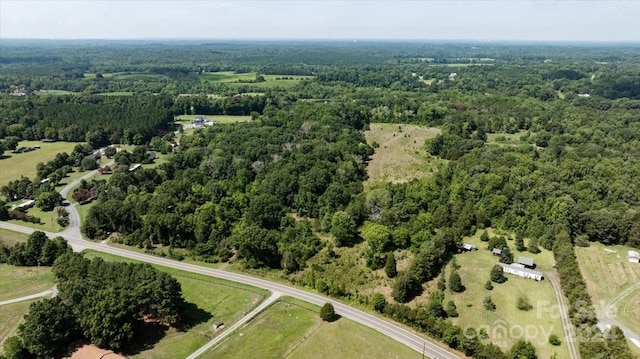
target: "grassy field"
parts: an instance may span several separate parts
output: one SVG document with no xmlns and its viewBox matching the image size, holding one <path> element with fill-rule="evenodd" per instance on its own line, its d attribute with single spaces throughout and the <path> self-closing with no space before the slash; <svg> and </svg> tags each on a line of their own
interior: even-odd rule
<svg viewBox="0 0 640 359">
<path fill-rule="evenodd" d="M 200 74 L 199 79 L 204 82 L 207 81 L 212 82 L 225 83 L 233 87 L 239 88 L 243 87 L 250 88 L 263 88 L 282 87 L 286 88 L 293 87 L 301 81 L 307 79 L 312 78 L 312 76 L 284 75 L 263 75 L 265 81 L 261 82 L 249 82 L 251 81 L 255 81 L 257 75 L 255 72 L 245 73 L 235 73 L 231 71 L 225 71 L 221 72 L 209 72 Z M 285 77 L 288 79 L 283 79 Z"/>
<path fill-rule="evenodd" d="M 506 145 L 520 145 L 528 143 L 526 141 L 522 141 L 521 137 L 526 136 L 528 131 L 520 131 L 514 134 L 504 133 L 491 133 L 487 134 L 487 143 L 491 144 Z"/>
<path fill-rule="evenodd" d="M 18 267 L 5 264 L 0 264 L 0 301 L 12 299 L 41 292 L 52 288 L 55 282 L 55 279 L 50 267 Z M 1 306 L 0 311 L 2 311 Z"/>
<path fill-rule="evenodd" d="M 71 153 L 73 149 L 78 143 L 64 142 L 57 142 L 47 143 L 39 141 L 20 141 L 18 147 L 40 146 L 41 148 L 26 153 L 14 154 L 9 151 L 4 153 L 0 158 L 0 186 L 6 185 L 9 181 L 19 179 L 21 175 L 28 177 L 33 180 L 37 173 L 36 169 L 36 165 L 41 162 L 45 163 L 55 158 L 56 154 L 63 152 Z"/>
<path fill-rule="evenodd" d="M 156 80 L 160 79 L 169 78 L 167 76 L 160 74 L 156 74 L 140 72 L 121 72 L 117 73 L 103 73 L 103 78 L 106 78 L 122 80 L 140 81 L 149 80 Z M 85 73 L 83 78 L 87 79 L 92 80 L 96 78 L 96 73 Z"/>
<path fill-rule="evenodd" d="M 552 285 L 548 280 L 536 281 L 506 274 L 507 282 L 501 284 L 493 283 L 494 289 L 490 291 L 483 288 L 489 277 L 489 271 L 499 259 L 486 249 L 487 244 L 479 239 L 481 230 L 475 236 L 464 238 L 464 243 L 476 244 L 480 250 L 456 255 L 457 262 L 460 266 L 459 273 L 466 290 L 461 293 L 453 293 L 448 288 L 445 292 L 445 303 L 453 299 L 459 313 L 459 318 L 452 318 L 452 322 L 462 327 L 485 328 L 489 336 L 488 340 L 506 350 L 520 338 L 530 341 L 536 347 L 539 358 L 548 358 L 557 352 L 558 358 L 569 358 L 568 351 L 564 339 L 562 322 L 556 311 L 557 303 Z M 534 258 L 538 271 L 551 271 L 555 262 L 551 251 L 541 248 L 542 252 L 538 254 L 517 251 L 513 241 L 507 241 L 517 262 L 519 255 Z M 516 306 L 516 301 L 519 296 L 526 296 L 533 307 L 530 311 L 519 310 Z M 497 308 L 494 312 L 484 309 L 483 299 L 490 295 Z M 562 344 L 556 347 L 548 344 L 549 334 L 555 334 L 562 338 Z M 447 281 L 451 270 L 450 265 L 446 272 Z"/>
<path fill-rule="evenodd" d="M 291 299 L 286 299 L 276 303 L 244 327 L 240 329 L 224 342 L 204 354 L 201 358 L 309 358 L 313 359 L 338 358 L 419 358 L 420 354 L 401 344 L 375 331 L 343 318 L 331 323 L 321 321 L 318 314 L 320 308 Z"/>
<path fill-rule="evenodd" d="M 596 310 L 600 316 L 605 305 L 624 292 L 626 293 L 615 304 L 613 313 L 615 317 L 636 333 L 640 333 L 640 293 L 640 287 L 632 289 L 633 285 L 637 285 L 640 281 L 640 264 L 628 262 L 627 253 L 631 248 L 624 246 L 608 246 L 598 243 L 591 243 L 590 247 L 576 247 L 575 249 L 582 276 L 585 280 L 589 294 L 592 298 Z"/>
<path fill-rule="evenodd" d="M 127 91 L 120 91 L 118 92 L 113 92 L 97 93 L 97 95 L 106 96 L 132 96 L 133 94 L 133 92 Z"/>
<path fill-rule="evenodd" d="M 165 267 L 157 266 L 158 269 L 168 272 L 180 282 L 185 300 L 192 304 L 189 308 L 187 321 L 196 324 L 185 332 L 180 332 L 172 328 L 151 348 L 132 348 L 133 358 L 184 358 L 210 340 L 216 334 L 212 327 L 214 323 L 223 322 L 229 324 L 234 322 L 257 305 L 265 297 L 267 292 L 259 289 L 228 282 L 205 276 L 172 269 Z M 86 255 L 89 258 L 98 256 L 107 260 L 134 262 L 126 259 L 92 251 L 88 251 Z"/>
<path fill-rule="evenodd" d="M 66 95 L 77 94 L 77 92 L 68 91 L 64 90 L 40 90 L 35 93 L 38 95 Z"/>
<path fill-rule="evenodd" d="M 16 303 L 4 306 L 0 306 L 0 354 L 3 354 L 3 345 L 5 340 L 15 334 L 18 326 L 22 321 L 23 317 L 28 311 L 29 306 L 33 301 Z"/>
<path fill-rule="evenodd" d="M 206 119 L 210 120 L 216 123 L 225 124 L 227 123 L 246 122 L 251 120 L 251 116 L 241 116 L 219 115 L 181 115 L 176 118 L 176 121 L 185 124 L 192 124 L 194 119 L 197 117 L 202 117 Z"/>
<path fill-rule="evenodd" d="M 428 155 L 424 147 L 425 140 L 434 137 L 440 133 L 440 129 L 428 127 L 402 124 L 371 123 L 370 130 L 365 132 L 366 139 L 370 145 L 375 142 L 379 144 L 367 167 L 369 178 L 365 184 L 366 187 L 376 183 L 392 182 L 397 183 L 427 176 L 435 171 L 442 160 Z"/>
<path fill-rule="evenodd" d="M 24 242 L 28 239 L 28 235 L 23 233 L 13 231 L 1 228 L 0 229 L 0 243 L 10 246 L 14 245 L 16 243 L 20 242 Z"/>
</svg>

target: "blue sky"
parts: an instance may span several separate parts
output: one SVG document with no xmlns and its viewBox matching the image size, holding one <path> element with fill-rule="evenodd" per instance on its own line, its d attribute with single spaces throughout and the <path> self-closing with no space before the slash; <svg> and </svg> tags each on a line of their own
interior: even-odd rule
<svg viewBox="0 0 640 359">
<path fill-rule="evenodd" d="M 396 39 L 443 40 L 608 41 L 640 41 L 640 0 L 592 0 L 570 1 L 566 0 L 544 1 L 540 0 L 394 1 L 293 1 L 202 1 L 114 0 L 108 1 L 0 0 L 0 38 L 97 39 L 174 39 Z"/>
</svg>

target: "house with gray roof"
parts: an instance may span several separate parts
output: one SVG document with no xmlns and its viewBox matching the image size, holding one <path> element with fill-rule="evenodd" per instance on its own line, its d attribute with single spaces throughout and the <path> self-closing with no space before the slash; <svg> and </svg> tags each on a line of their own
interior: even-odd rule
<svg viewBox="0 0 640 359">
<path fill-rule="evenodd" d="M 539 281 L 543 279 L 543 274 L 541 272 L 527 268 L 523 264 L 518 265 L 518 263 L 510 264 L 503 263 L 501 262 L 496 263 L 503 268 L 503 272 L 516 275 L 524 278 L 533 279 Z"/>
</svg>

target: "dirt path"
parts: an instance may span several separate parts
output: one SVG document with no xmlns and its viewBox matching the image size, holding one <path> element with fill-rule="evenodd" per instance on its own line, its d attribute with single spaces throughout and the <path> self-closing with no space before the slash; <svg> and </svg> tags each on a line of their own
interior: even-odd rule
<svg viewBox="0 0 640 359">
<path fill-rule="evenodd" d="M 559 281 L 555 272 L 556 271 L 547 271 L 543 274 L 551 283 L 555 293 L 559 307 L 558 313 L 561 317 L 565 339 L 571 359 L 579 359 L 580 357 L 579 352 L 576 347 L 576 343 L 573 325 L 567 313 L 568 305 L 559 285 Z"/>
</svg>

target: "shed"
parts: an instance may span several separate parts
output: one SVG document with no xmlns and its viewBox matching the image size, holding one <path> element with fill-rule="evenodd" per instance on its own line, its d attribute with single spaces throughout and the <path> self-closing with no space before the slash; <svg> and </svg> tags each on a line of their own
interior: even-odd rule
<svg viewBox="0 0 640 359">
<path fill-rule="evenodd" d="M 493 248 L 492 250 L 492 254 L 495 255 L 499 256 L 500 254 L 501 256 L 502 250 L 497 248 Z"/>
<path fill-rule="evenodd" d="M 471 251 L 478 250 L 477 246 L 472 244 L 465 243 L 462 247 L 464 251 Z"/>
<path fill-rule="evenodd" d="M 518 263 L 523 265 L 526 267 L 531 268 L 535 268 L 535 266 L 534 259 L 532 258 L 521 256 L 518 259 Z"/>
<path fill-rule="evenodd" d="M 629 262 L 638 263 L 640 263 L 640 253 L 639 253 L 636 251 L 629 250 L 628 253 L 628 258 Z"/>
</svg>

